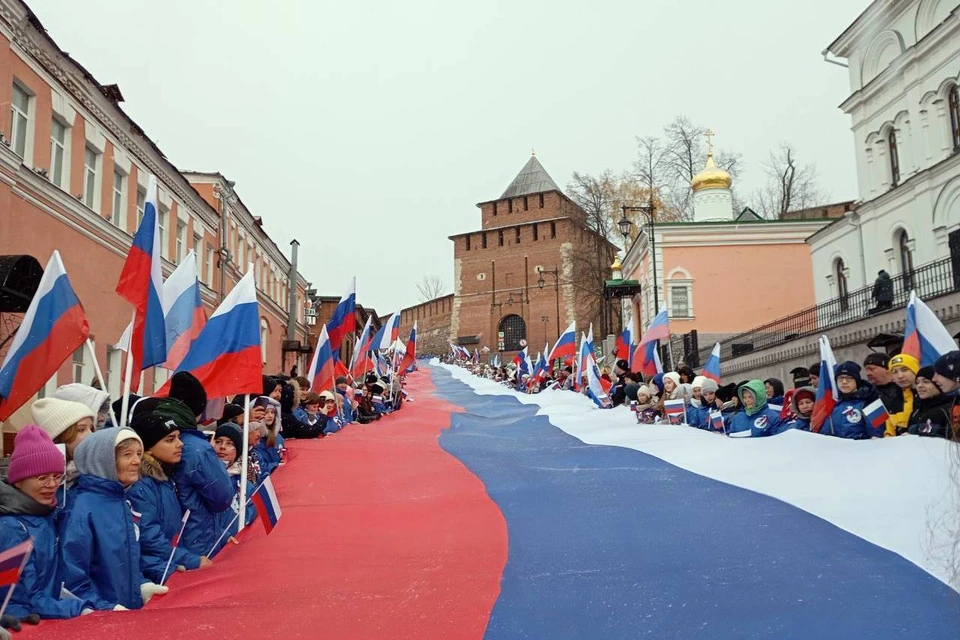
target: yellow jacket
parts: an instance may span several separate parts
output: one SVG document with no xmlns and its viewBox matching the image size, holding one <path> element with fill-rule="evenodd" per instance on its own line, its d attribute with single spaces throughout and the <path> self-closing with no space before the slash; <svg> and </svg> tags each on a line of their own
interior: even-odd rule
<svg viewBox="0 0 960 640">
<path fill-rule="evenodd" d="M 891 415 L 887 421 L 885 430 L 884 437 L 891 437 L 899 435 L 906 432 L 909 425 L 909 419 L 912 413 L 913 407 L 914 395 L 912 389 L 908 388 L 902 390 L 904 402 L 902 411 Z"/>
</svg>

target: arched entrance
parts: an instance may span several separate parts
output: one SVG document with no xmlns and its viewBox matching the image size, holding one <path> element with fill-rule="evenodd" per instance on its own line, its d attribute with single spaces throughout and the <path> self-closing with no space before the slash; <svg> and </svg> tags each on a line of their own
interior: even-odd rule
<svg viewBox="0 0 960 640">
<path fill-rule="evenodd" d="M 515 314 L 511 314 L 503 317 L 499 323 L 498 334 L 498 338 L 503 343 L 502 351 L 518 351 L 523 348 L 519 341 L 526 339 L 526 326 L 523 318 Z"/>
</svg>

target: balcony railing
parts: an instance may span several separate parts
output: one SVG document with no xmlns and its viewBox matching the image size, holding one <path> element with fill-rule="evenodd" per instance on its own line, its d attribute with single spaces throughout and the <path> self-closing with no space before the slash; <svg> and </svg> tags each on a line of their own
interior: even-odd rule
<svg viewBox="0 0 960 640">
<path fill-rule="evenodd" d="M 865 287 L 778 319 L 721 341 L 721 361 L 785 343 L 798 338 L 821 333 L 827 330 L 864 319 L 875 313 L 905 307 L 909 299 L 911 289 L 915 291 L 920 298 L 927 299 L 960 290 L 960 272 L 955 271 L 952 258 L 948 257 L 916 268 L 910 272 L 892 277 L 893 299 L 891 306 L 878 310 L 872 295 L 873 285 Z M 705 344 L 699 352 L 700 361 L 705 363 L 713 347 Z"/>
</svg>

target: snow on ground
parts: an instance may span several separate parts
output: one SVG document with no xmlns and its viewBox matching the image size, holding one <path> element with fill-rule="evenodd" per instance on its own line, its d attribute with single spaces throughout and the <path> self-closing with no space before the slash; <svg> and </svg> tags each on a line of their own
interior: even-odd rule
<svg viewBox="0 0 960 640">
<path fill-rule="evenodd" d="M 843 529 L 901 555 L 948 584 L 952 581 L 950 552 L 960 524 L 960 477 L 951 478 L 951 456 L 953 444 L 941 439 L 910 436 L 864 441 L 853 441 L 793 430 L 774 437 L 732 439 L 694 428 L 663 425 L 639 425 L 627 407 L 600 411 L 587 397 L 567 391 L 548 391 L 533 395 L 520 394 L 496 382 L 478 378 L 460 367 L 442 364 L 434 358 L 430 363 L 441 367 L 482 395 L 511 395 L 524 404 L 539 406 L 538 415 L 546 416 L 554 426 L 588 444 L 620 446 L 638 450 L 695 473 L 780 499 L 830 522 Z M 960 590 L 956 580 L 951 586 Z"/>
</svg>

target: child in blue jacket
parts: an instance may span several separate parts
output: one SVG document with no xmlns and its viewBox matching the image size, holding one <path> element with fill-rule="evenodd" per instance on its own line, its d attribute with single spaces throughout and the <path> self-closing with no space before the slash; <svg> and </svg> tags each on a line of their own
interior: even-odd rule
<svg viewBox="0 0 960 640">
<path fill-rule="evenodd" d="M 218 458 L 228 474 L 233 490 L 232 500 L 229 508 L 216 514 L 214 519 L 217 535 L 211 556 L 215 556 L 238 531 L 239 527 L 240 495 L 239 497 L 242 469 L 242 458 L 243 436 L 241 427 L 231 423 L 225 423 L 216 430 L 214 438 L 214 449 Z M 250 524 L 256 516 L 256 508 L 252 505 L 251 497 L 258 484 L 261 475 L 258 466 L 248 459 L 245 523 Z"/>
<path fill-rule="evenodd" d="M 91 434 L 76 449 L 74 459 L 79 475 L 71 500 L 62 514 L 59 525 L 61 560 L 59 578 L 74 595 L 90 603 L 98 610 L 117 610 L 138 609 L 154 595 L 167 592 L 167 587 L 160 586 L 144 578 L 141 571 L 138 535 L 135 519 L 139 514 L 133 512 L 126 498 L 126 492 L 138 479 L 143 445 L 135 432 L 127 428 L 108 428 Z"/>
<path fill-rule="evenodd" d="M 61 599 L 60 583 L 57 579 L 59 561 L 55 520 L 58 488 L 64 477 L 64 457 L 45 431 L 34 425 L 27 425 L 17 434 L 8 472 L 8 482 L 0 482 L 0 549 L 8 549 L 29 539 L 33 541 L 33 550 L 13 590 L 4 615 L 21 619 L 35 613 L 41 618 L 69 618 L 93 611 L 92 606 L 83 600 Z"/>
<path fill-rule="evenodd" d="M 141 568 L 145 577 L 159 584 L 163 578 L 165 571 L 203 569 L 212 562 L 206 557 L 192 552 L 180 545 L 174 553 L 172 564 L 168 570 L 167 565 L 171 551 L 171 542 L 180 531 L 184 512 L 178 499 L 176 487 L 170 477 L 175 465 L 181 461 L 183 445 L 178 427 L 175 421 L 152 412 L 135 416 L 130 426 L 140 437 L 145 449 L 140 468 L 141 479 L 130 488 L 128 497 L 134 509 L 141 514 L 139 523 Z"/>
<path fill-rule="evenodd" d="M 835 366 L 835 375 L 838 391 L 838 401 L 830 415 L 821 426 L 819 433 L 850 439 L 868 439 L 872 437 L 882 437 L 885 424 L 879 429 L 872 428 L 863 411 L 864 407 L 878 397 L 872 386 L 861 379 L 861 366 L 851 360 Z"/>
<path fill-rule="evenodd" d="M 742 408 L 730 417 L 727 427 L 728 435 L 736 437 L 763 437 L 773 435 L 779 432 L 781 420 L 779 412 L 771 409 L 767 403 L 767 397 L 764 383 L 759 380 L 751 380 L 738 387 L 737 392 Z"/>
</svg>

